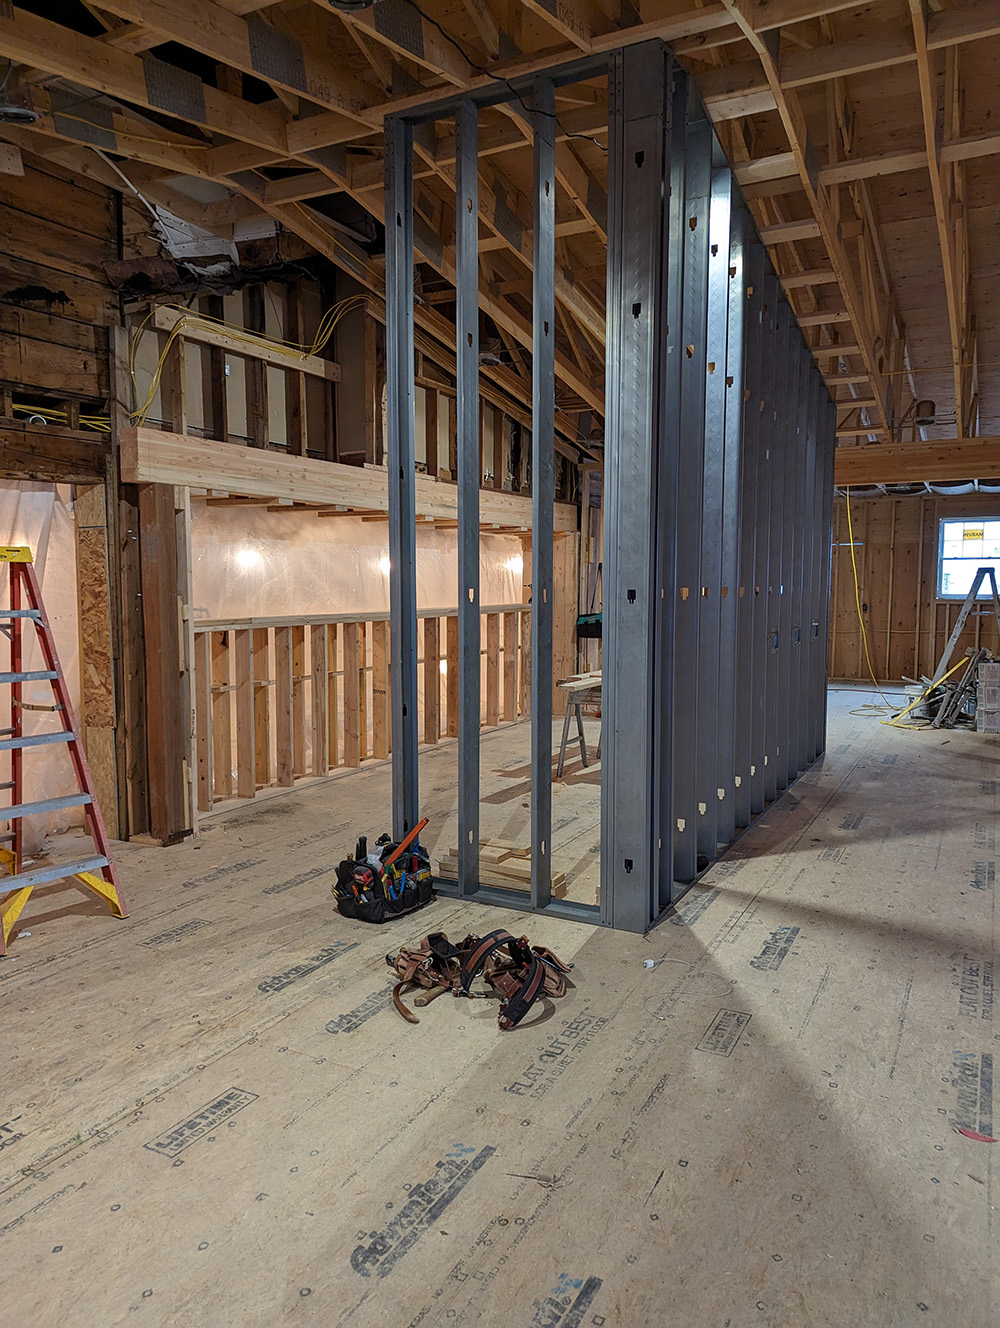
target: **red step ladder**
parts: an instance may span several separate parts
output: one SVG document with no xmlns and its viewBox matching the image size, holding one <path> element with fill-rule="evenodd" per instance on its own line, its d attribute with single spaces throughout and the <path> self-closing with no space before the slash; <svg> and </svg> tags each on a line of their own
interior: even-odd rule
<svg viewBox="0 0 1000 1328">
<path fill-rule="evenodd" d="M 10 686 L 10 725 L 0 731 L 0 751 L 10 752 L 11 779 L 0 787 L 11 791 L 11 805 L 0 808 L 0 822 L 12 827 L 0 836 L 0 872 L 5 867 L 9 873 L 0 877 L 0 955 L 6 954 L 10 933 L 36 885 L 72 877 L 107 901 L 114 916 L 126 918 L 128 911 L 111 858 L 109 844 L 52 634 L 44 608 L 30 550 L 27 546 L 0 546 L 0 562 L 10 565 L 9 609 L 0 609 L 0 630 L 10 640 L 10 671 L 0 673 L 0 686 Z M 27 817 L 76 806 L 83 806 L 88 829 L 96 853 L 83 859 L 22 871 L 23 821 Z M 30 803 L 22 802 L 24 750 L 51 745 L 67 746 L 79 786 L 77 793 Z M 24 735 L 22 685 L 38 681 L 50 681 L 55 701 L 52 709 L 62 721 L 55 731 Z M 23 627 L 30 622 L 35 627 L 45 667 L 38 671 L 23 671 Z"/>
</svg>

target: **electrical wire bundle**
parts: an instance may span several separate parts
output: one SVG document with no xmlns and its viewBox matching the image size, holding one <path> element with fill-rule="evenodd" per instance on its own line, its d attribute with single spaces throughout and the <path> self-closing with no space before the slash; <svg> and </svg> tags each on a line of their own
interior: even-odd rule
<svg viewBox="0 0 1000 1328">
<path fill-rule="evenodd" d="M 136 377 L 136 353 L 141 338 L 157 308 L 172 308 L 182 314 L 167 336 L 155 366 L 145 398 L 131 414 L 134 424 L 141 425 L 145 422 L 158 391 L 169 351 L 176 339 L 193 330 L 216 333 L 222 331 L 233 342 L 246 346 L 248 355 L 263 349 L 289 357 L 291 368 L 294 364 L 321 353 L 329 342 L 339 322 L 344 316 L 365 305 L 369 297 L 365 295 L 350 296 L 326 310 L 321 318 L 314 338 L 310 344 L 300 344 L 233 326 L 220 319 L 173 304 L 155 306 L 147 315 L 133 336 L 130 347 L 129 368 L 137 400 L 141 397 Z"/>
<path fill-rule="evenodd" d="M 12 409 L 15 415 L 24 415 L 30 417 L 39 417 L 47 422 L 67 426 L 69 421 L 69 413 L 59 409 L 29 405 L 13 402 Z M 110 416 L 85 414 L 81 413 L 78 418 L 81 426 L 88 429 L 108 433 L 111 429 Z"/>
</svg>

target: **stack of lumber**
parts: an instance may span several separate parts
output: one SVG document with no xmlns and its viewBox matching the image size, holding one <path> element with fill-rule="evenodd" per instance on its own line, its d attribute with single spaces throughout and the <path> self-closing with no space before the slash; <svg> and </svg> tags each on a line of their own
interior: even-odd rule
<svg viewBox="0 0 1000 1328">
<path fill-rule="evenodd" d="M 572 675 L 557 680 L 556 687 L 578 690 L 591 688 L 600 689 L 602 682 L 602 674 L 600 670 L 591 672 Z"/>
<path fill-rule="evenodd" d="M 530 847 L 520 848 L 514 844 L 494 839 L 480 840 L 480 866 L 478 876 L 479 884 L 529 892 L 531 887 Z M 450 849 L 449 854 L 441 858 L 438 865 L 439 875 L 455 878 L 458 873 L 458 846 Z M 554 898 L 564 898 L 567 891 L 565 873 L 552 874 L 551 891 Z"/>
</svg>

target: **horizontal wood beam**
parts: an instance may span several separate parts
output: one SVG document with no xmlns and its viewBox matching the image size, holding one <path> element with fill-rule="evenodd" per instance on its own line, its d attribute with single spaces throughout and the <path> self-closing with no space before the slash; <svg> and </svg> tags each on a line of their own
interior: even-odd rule
<svg viewBox="0 0 1000 1328">
<path fill-rule="evenodd" d="M 793 23 L 802 22 L 857 7 L 857 0 L 745 0 L 745 6 L 754 30 L 758 32 L 770 31 Z"/>
<path fill-rule="evenodd" d="M 737 181 L 742 185 L 757 183 L 788 177 L 798 173 L 794 154 L 788 151 L 750 160 L 735 165 L 733 169 Z"/>
<path fill-rule="evenodd" d="M 18 420 L 0 418 L 0 477 L 28 480 L 71 483 L 91 483 L 104 478 L 110 453 L 110 435 L 97 432 L 80 432 L 52 424 L 37 425 Z"/>
<path fill-rule="evenodd" d="M 728 120 L 775 109 L 775 100 L 759 61 L 752 59 L 708 71 L 694 77 L 712 121 Z"/>
<path fill-rule="evenodd" d="M 121 480 L 126 483 L 155 483 L 188 486 L 272 499 L 287 498 L 301 502 L 364 507 L 374 512 L 388 511 L 388 473 L 379 469 L 344 465 L 145 428 L 132 428 L 122 431 L 120 455 Z M 484 488 L 480 495 L 480 519 L 482 523 L 531 527 L 531 497 Z M 422 516 L 452 518 L 457 514 L 458 487 L 420 474 L 415 475 L 416 514 Z M 555 503 L 555 530 L 575 533 L 578 524 L 575 504 Z"/>
<path fill-rule="evenodd" d="M 879 154 L 865 157 L 851 158 L 820 169 L 819 174 L 820 183 L 826 186 L 847 183 L 853 181 L 924 169 L 927 162 L 926 152 L 922 150 Z"/>
<path fill-rule="evenodd" d="M 796 273 L 779 274 L 779 279 L 786 291 L 803 288 L 809 288 L 826 284 L 837 284 L 837 277 L 833 270 L 828 268 L 806 270 Z"/>
<path fill-rule="evenodd" d="M 856 344 L 846 344 L 842 345 L 823 345 L 809 347 L 815 359 L 822 357 L 850 357 L 860 353 L 860 347 Z M 864 379 L 858 381 L 869 381 L 869 374 Z"/>
<path fill-rule="evenodd" d="M 950 440 L 934 443 L 876 445 L 838 448 L 835 457 L 835 483 L 839 486 L 850 484 L 855 485 L 893 484 L 925 481 L 932 482 L 956 480 L 1000 479 L 1000 437 Z"/>
<path fill-rule="evenodd" d="M 947 46 L 1000 35 L 1000 10 L 994 0 L 962 0 L 964 2 L 946 10 L 930 14 L 928 19 L 927 46 L 931 51 Z"/>
<path fill-rule="evenodd" d="M 815 220 L 804 220 L 800 221 L 787 221 L 759 227 L 760 239 L 767 245 L 773 245 L 781 243 L 790 243 L 802 240 L 820 238 L 821 233 L 819 223 Z"/>
<path fill-rule="evenodd" d="M 890 67 L 915 60 L 915 48 L 912 31 L 907 29 L 888 37 L 878 38 L 866 37 L 849 41 L 818 46 L 809 51 L 793 51 L 782 58 L 780 68 L 781 83 L 787 87 L 796 87 L 876 69 Z"/>
<path fill-rule="evenodd" d="M 926 169 L 928 159 L 924 148 L 848 158 L 819 168 L 819 182 L 827 186 Z M 746 186 L 791 180 L 795 170 L 794 153 L 782 152 L 735 165 L 734 172 L 739 183 Z M 1000 154 L 1000 132 L 959 137 L 941 145 L 940 156 L 942 162 L 962 161 Z M 801 180 L 795 179 L 794 187 L 801 187 Z M 792 192 L 790 183 L 787 191 Z"/>
<path fill-rule="evenodd" d="M 1000 154 L 1000 132 L 991 134 L 971 135 L 952 139 L 941 146 L 939 155 L 942 163 L 951 163 Z"/>
<path fill-rule="evenodd" d="M 286 370 L 294 370 L 335 382 L 342 381 L 341 365 L 316 355 L 303 356 L 292 353 L 286 354 L 255 342 L 250 343 L 222 328 L 216 329 L 188 321 L 181 330 L 186 340 L 217 347 L 234 354 L 263 361 Z M 161 306 L 154 311 L 153 326 L 158 331 L 170 332 L 188 316 L 185 312 L 171 307 Z"/>
<path fill-rule="evenodd" d="M 796 318 L 800 328 L 847 323 L 850 323 L 850 315 L 844 310 L 837 311 L 821 311 L 805 314 L 797 314 Z"/>
</svg>

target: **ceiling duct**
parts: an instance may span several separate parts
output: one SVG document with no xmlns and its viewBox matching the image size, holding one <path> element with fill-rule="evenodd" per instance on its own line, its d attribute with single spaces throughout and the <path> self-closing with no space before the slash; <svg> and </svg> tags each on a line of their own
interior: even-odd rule
<svg viewBox="0 0 1000 1328">
<path fill-rule="evenodd" d="M 0 123 L 25 127 L 34 124 L 39 117 L 38 113 L 27 107 L 3 103 L 0 106 Z"/>
</svg>

